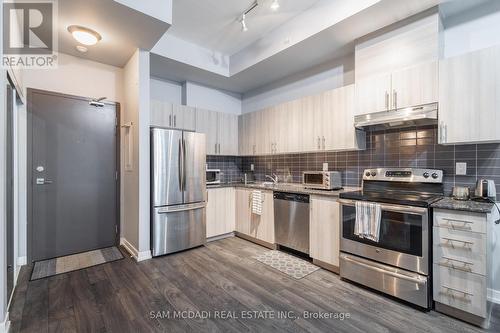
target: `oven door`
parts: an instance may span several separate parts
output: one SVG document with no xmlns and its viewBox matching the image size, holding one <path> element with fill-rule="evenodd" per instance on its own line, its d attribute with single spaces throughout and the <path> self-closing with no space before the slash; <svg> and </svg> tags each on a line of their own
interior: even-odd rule
<svg viewBox="0 0 500 333">
<path fill-rule="evenodd" d="M 322 189 L 326 188 L 325 179 L 324 173 L 320 172 L 304 172 L 303 175 L 303 184 L 305 187 L 318 189 Z"/>
<path fill-rule="evenodd" d="M 341 232 L 340 251 L 349 253 L 390 265 L 426 275 L 429 275 L 429 214 L 427 208 L 386 204 L 380 204 L 382 209 L 379 241 L 375 242 L 355 235 L 354 228 L 356 217 L 355 201 L 341 199 Z"/>
</svg>

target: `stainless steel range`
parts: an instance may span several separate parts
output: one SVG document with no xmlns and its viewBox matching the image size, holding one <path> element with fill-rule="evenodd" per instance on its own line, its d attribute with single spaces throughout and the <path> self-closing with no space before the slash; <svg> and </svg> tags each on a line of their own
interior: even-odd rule
<svg viewBox="0 0 500 333">
<path fill-rule="evenodd" d="M 442 170 L 402 168 L 365 169 L 363 176 L 362 191 L 340 193 L 340 201 L 341 206 L 340 273 L 341 277 L 380 291 L 427 309 L 431 307 L 431 248 L 432 214 L 430 205 L 443 195 Z M 355 235 L 356 201 L 377 202 L 381 207 L 379 237 L 377 242 Z"/>
</svg>

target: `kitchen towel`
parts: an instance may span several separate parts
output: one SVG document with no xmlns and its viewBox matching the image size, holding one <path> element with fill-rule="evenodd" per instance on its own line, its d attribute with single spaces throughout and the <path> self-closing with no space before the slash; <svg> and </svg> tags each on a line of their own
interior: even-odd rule
<svg viewBox="0 0 500 333">
<path fill-rule="evenodd" d="M 252 193 L 252 213 L 258 215 L 262 215 L 262 205 L 263 199 L 264 193 L 263 195 L 262 191 L 254 190 Z"/>
<path fill-rule="evenodd" d="M 355 235 L 361 238 L 366 238 L 375 242 L 379 241 L 380 232 L 381 214 L 381 209 L 380 204 L 361 201 L 357 201 L 355 205 L 356 211 L 356 217 L 354 231 Z"/>
</svg>

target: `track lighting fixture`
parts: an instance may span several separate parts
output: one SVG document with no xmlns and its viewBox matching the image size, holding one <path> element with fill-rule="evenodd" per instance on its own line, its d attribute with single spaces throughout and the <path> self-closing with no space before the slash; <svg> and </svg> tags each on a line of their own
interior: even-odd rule
<svg viewBox="0 0 500 333">
<path fill-rule="evenodd" d="M 244 32 L 248 31 L 248 28 L 245 19 L 246 21 L 246 15 L 249 13 L 258 6 L 258 1 L 255 1 L 247 10 L 243 12 L 239 20 L 240 24 L 241 22 L 242 29 L 241 27 L 242 32 Z"/>
<path fill-rule="evenodd" d="M 240 22 L 242 26 L 242 29 L 240 29 L 244 32 L 248 31 L 248 28 L 245 21 L 246 17 L 246 14 L 243 14 L 241 19 Z"/>
</svg>

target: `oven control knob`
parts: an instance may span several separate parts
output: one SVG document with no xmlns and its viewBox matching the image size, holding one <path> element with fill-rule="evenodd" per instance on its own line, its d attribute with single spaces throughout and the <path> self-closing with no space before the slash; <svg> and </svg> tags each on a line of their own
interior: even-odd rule
<svg viewBox="0 0 500 333">
<path fill-rule="evenodd" d="M 438 178 L 438 174 L 437 173 L 433 173 L 432 176 L 433 179 L 437 179 Z"/>
<path fill-rule="evenodd" d="M 369 177 L 370 176 L 370 172 L 367 171 L 365 174 L 366 177 Z"/>
<path fill-rule="evenodd" d="M 427 172 L 426 171 L 423 175 L 424 178 L 429 178 L 429 173 Z"/>
<path fill-rule="evenodd" d="M 371 174 L 371 176 L 375 177 L 377 173 L 374 171 L 372 171 Z"/>
</svg>

